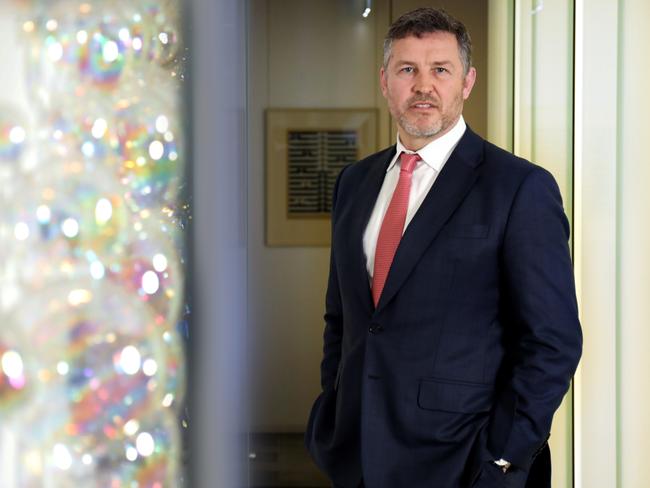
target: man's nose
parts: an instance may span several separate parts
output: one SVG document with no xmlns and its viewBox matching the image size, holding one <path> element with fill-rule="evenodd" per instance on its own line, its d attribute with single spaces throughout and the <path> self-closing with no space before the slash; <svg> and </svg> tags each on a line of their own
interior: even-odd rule
<svg viewBox="0 0 650 488">
<path fill-rule="evenodd" d="M 416 93 L 432 93 L 434 90 L 434 80 L 430 73 L 425 73 L 421 72 L 416 75 L 414 82 L 413 89 Z"/>
</svg>

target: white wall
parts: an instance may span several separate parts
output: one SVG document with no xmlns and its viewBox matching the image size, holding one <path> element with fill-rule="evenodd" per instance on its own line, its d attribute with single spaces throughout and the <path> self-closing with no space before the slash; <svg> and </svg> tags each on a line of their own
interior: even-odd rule
<svg viewBox="0 0 650 488">
<path fill-rule="evenodd" d="M 645 0 L 626 0 L 621 3 L 621 22 L 619 34 L 619 51 L 621 59 L 619 102 L 619 199 L 620 223 L 619 227 L 620 283 L 619 295 L 620 319 L 619 325 L 620 439 L 620 486 L 633 488 L 650 486 L 650 464 L 647 454 L 650 443 L 650 381 L 647 377 L 650 372 L 650 249 L 650 159 L 647 146 L 650 129 L 648 118 L 650 111 L 650 95 L 648 83 L 650 76 L 650 57 L 648 53 L 650 34 L 647 23 L 650 18 L 650 4 Z"/>
<path fill-rule="evenodd" d="M 650 192 L 646 189 L 650 178 L 650 163 L 646 146 L 650 130 L 647 115 L 650 111 L 650 98 L 647 81 L 650 74 L 650 59 L 647 55 L 650 36 L 646 21 L 650 16 L 650 4 L 644 0 L 578 0 L 576 4 L 575 162 L 575 220 L 576 224 L 575 257 L 585 341 L 583 358 L 575 383 L 575 487 L 580 488 L 643 488 L 650 485 L 650 464 L 647 459 L 650 434 L 650 382 L 647 377 L 650 366 L 649 294 L 650 290 Z"/>
<path fill-rule="evenodd" d="M 574 381 L 575 401 L 575 488 L 612 488 L 617 486 L 617 329 L 617 170 L 618 56 L 618 2 L 605 1 L 576 1 L 576 44 L 574 185 L 575 191 L 574 261 L 584 338 L 583 356 Z M 613 66 L 611 70 L 601 70 L 604 65 Z"/>
</svg>

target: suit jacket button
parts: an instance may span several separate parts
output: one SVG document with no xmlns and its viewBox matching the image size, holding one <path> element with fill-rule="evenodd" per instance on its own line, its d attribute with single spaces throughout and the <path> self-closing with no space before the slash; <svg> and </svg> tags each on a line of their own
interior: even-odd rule
<svg viewBox="0 0 650 488">
<path fill-rule="evenodd" d="M 373 334 L 377 334 L 383 331 L 385 329 L 380 324 L 372 323 L 369 328 L 369 332 Z"/>
</svg>

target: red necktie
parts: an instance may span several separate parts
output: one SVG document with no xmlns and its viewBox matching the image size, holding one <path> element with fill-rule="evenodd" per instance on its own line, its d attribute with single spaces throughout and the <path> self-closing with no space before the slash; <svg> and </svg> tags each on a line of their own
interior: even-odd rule
<svg viewBox="0 0 650 488">
<path fill-rule="evenodd" d="M 383 289 L 396 251 L 402 236 L 408 207 L 412 176 L 413 171 L 417 163 L 422 158 L 417 154 L 409 154 L 402 152 L 400 156 L 400 173 L 398 182 L 383 220 L 378 237 L 375 254 L 373 275 L 372 292 L 374 304 L 377 305 Z"/>
</svg>

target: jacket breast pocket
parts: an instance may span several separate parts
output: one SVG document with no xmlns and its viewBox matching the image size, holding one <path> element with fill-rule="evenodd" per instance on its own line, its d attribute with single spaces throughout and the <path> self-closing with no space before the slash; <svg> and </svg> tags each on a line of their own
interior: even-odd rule
<svg viewBox="0 0 650 488">
<path fill-rule="evenodd" d="M 420 382 L 418 397 L 418 404 L 420 408 L 430 410 L 458 413 L 477 413 L 490 411 L 494 396 L 492 385 L 478 383 L 462 382 L 432 378 L 423 378 Z"/>
</svg>

